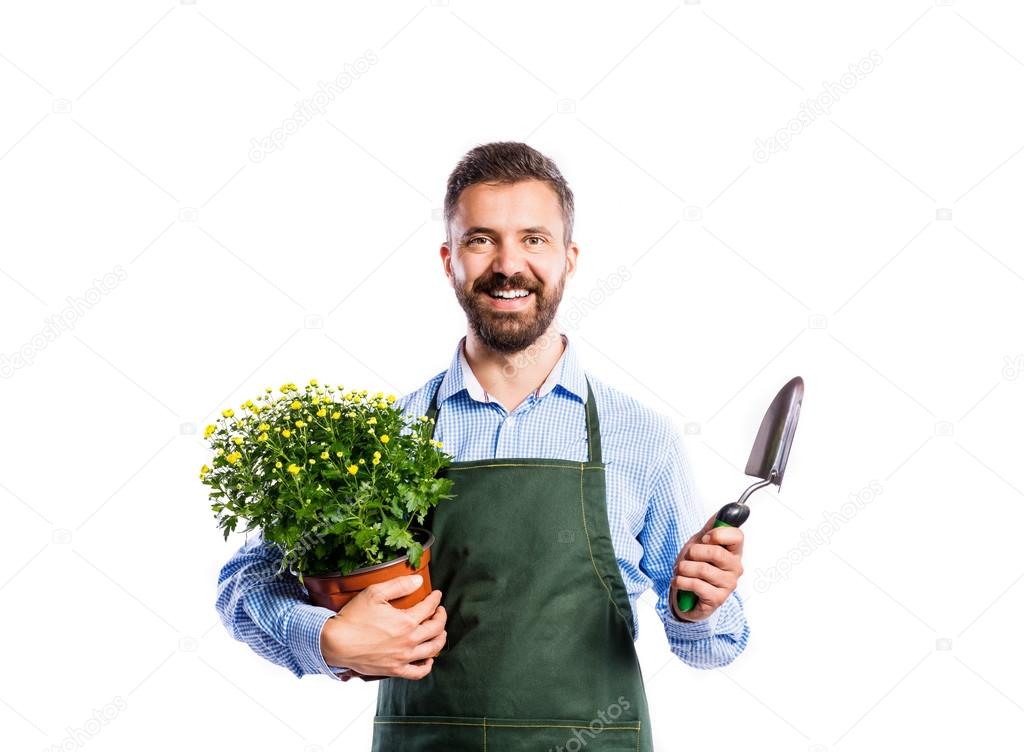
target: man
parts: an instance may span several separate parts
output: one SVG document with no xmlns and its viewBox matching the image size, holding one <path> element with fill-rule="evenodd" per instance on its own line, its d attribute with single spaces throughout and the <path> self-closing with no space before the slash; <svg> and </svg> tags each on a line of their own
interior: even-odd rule
<svg viewBox="0 0 1024 752">
<path fill-rule="evenodd" d="M 447 470 L 456 498 L 439 503 L 428 522 L 436 537 L 430 568 L 436 591 L 410 610 L 395 609 L 388 601 L 417 589 L 418 577 L 404 577 L 367 589 L 337 613 L 307 604 L 295 578 L 273 579 L 281 553 L 257 539 L 245 545 L 222 569 L 217 606 L 230 634 L 294 673 L 380 677 L 374 736 L 374 750 L 575 748 L 651 750 L 650 720 L 635 649 L 637 597 L 652 586 L 671 650 L 691 667 L 710 668 L 729 664 L 744 648 L 750 635 L 736 587 L 742 568 L 743 532 L 737 528 L 713 528 L 713 515 L 703 526 L 683 441 L 670 420 L 582 370 L 572 340 L 560 333 L 554 319 L 568 278 L 574 276 L 579 250 L 572 238 L 574 196 L 553 162 L 523 143 L 500 142 L 478 146 L 466 154 L 449 177 L 444 209 L 447 236 L 439 251 L 442 265 L 468 321 L 449 368 L 398 402 L 407 415 L 435 417 L 435 434 L 456 461 Z M 676 591 L 694 591 L 699 603 L 685 614 L 676 609 Z"/>
</svg>

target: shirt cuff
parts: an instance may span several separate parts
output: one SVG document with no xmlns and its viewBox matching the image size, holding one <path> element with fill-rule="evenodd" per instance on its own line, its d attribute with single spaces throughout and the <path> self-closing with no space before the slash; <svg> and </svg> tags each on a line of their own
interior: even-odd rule
<svg viewBox="0 0 1024 752">
<path fill-rule="evenodd" d="M 299 666 L 304 674 L 321 673 L 340 681 L 331 667 L 326 662 L 321 652 L 320 643 L 321 632 L 327 620 L 337 614 L 329 609 L 308 604 L 298 604 L 292 613 L 286 633 L 286 642 Z"/>
<path fill-rule="evenodd" d="M 665 629 L 668 637 L 683 640 L 699 640 L 708 638 L 715 635 L 721 611 L 721 606 L 704 620 L 692 622 L 684 621 L 677 618 L 673 609 L 669 606 L 668 617 L 665 621 Z"/>
</svg>

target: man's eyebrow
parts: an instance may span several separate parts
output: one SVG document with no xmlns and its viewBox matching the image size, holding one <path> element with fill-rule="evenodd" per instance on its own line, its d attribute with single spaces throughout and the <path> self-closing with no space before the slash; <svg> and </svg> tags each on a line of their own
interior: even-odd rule
<svg viewBox="0 0 1024 752">
<path fill-rule="evenodd" d="M 471 235 L 479 233 L 483 233 L 497 236 L 498 232 L 491 228 L 480 226 L 475 226 L 467 229 L 462 235 L 462 239 L 466 239 Z M 544 226 L 534 226 L 521 229 L 520 233 L 538 233 L 553 236 L 553 233 Z"/>
</svg>

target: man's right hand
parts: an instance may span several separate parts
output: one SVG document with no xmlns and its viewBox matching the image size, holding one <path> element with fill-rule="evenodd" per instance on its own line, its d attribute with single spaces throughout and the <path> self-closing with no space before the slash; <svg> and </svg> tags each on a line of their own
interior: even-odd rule
<svg viewBox="0 0 1024 752">
<path fill-rule="evenodd" d="M 444 607 L 440 606 L 441 590 L 434 590 L 421 602 L 407 609 L 394 608 L 388 601 L 414 592 L 422 583 L 421 575 L 408 575 L 372 585 L 362 591 L 325 623 L 320 636 L 321 652 L 328 665 L 347 667 L 358 674 L 347 673 L 339 675 L 345 680 L 354 675 L 381 676 L 421 679 L 431 671 L 434 657 L 442 650 L 447 637 L 445 627 L 447 615 Z"/>
</svg>

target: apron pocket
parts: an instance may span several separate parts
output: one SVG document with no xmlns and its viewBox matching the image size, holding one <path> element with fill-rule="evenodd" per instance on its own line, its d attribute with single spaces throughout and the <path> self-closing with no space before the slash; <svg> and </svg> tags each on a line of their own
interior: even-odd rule
<svg viewBox="0 0 1024 752">
<path fill-rule="evenodd" d="M 454 752 L 545 752 L 552 750 L 599 752 L 635 752 L 641 748 L 639 722 L 635 720 L 610 721 L 567 719 L 511 719 L 444 716 L 375 716 L 373 751 L 399 750 L 413 752 L 420 750 L 444 750 Z"/>
</svg>

